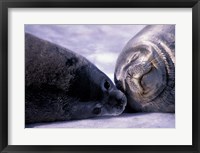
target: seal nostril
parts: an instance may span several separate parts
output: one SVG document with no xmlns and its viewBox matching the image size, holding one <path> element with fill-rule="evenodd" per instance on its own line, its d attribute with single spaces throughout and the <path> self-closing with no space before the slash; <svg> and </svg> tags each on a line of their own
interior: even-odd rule
<svg viewBox="0 0 200 153">
<path fill-rule="evenodd" d="M 122 106 L 126 105 L 126 98 L 127 97 L 123 96 L 121 97 L 120 97 L 116 99 L 117 101 L 116 107 L 117 106 L 124 107 Z"/>
<path fill-rule="evenodd" d="M 101 113 L 101 108 L 96 107 L 96 108 L 93 109 L 93 114 L 96 114 L 97 115 Z"/>
<path fill-rule="evenodd" d="M 123 106 L 124 104 L 124 102 L 122 100 L 119 104 L 119 106 Z"/>
<path fill-rule="evenodd" d="M 117 103 L 115 103 L 115 106 L 119 107 L 123 107 L 124 103 L 122 99 L 118 100 L 117 99 Z"/>
</svg>

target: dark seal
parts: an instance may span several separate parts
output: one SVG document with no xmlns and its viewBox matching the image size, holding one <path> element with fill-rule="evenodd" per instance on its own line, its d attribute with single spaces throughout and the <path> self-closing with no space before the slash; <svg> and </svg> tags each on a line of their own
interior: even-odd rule
<svg viewBox="0 0 200 153">
<path fill-rule="evenodd" d="M 175 112 L 175 25 L 149 25 L 142 30 L 134 37 L 129 41 L 118 58 L 115 71 L 115 82 L 117 87 L 124 92 L 127 97 L 127 110 L 134 112 Z"/>
<path fill-rule="evenodd" d="M 117 89 L 109 78 L 95 66 L 85 58 L 69 50 L 57 45 L 41 39 L 26 33 L 25 36 L 25 123 L 45 122 L 63 120 L 82 119 L 99 116 L 112 116 L 121 114 L 125 108 L 126 102 L 126 97 L 121 91 Z"/>
</svg>

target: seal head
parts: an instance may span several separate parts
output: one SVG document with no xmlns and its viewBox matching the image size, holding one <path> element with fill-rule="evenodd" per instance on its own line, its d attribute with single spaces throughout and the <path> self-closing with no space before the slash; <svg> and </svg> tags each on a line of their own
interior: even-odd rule
<svg viewBox="0 0 200 153">
<path fill-rule="evenodd" d="M 126 102 L 126 97 L 121 91 L 117 89 L 109 78 L 94 65 L 85 58 L 69 50 L 57 45 L 38 38 L 30 34 L 26 33 L 25 36 L 25 115 L 26 123 L 45 122 L 63 120 L 67 120 L 82 119 L 99 116 L 113 116 L 121 114 L 125 108 Z"/>
<path fill-rule="evenodd" d="M 126 94 L 128 102 L 128 107 L 132 109 L 132 111 L 161 112 L 175 112 L 175 25 L 150 25 L 152 26 L 147 26 L 127 43 L 127 44 L 118 58 L 115 70 L 115 80 L 116 86 Z"/>
</svg>

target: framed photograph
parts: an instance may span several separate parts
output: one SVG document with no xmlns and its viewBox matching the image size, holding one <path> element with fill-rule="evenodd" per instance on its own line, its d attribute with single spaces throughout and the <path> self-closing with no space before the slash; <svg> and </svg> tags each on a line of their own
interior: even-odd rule
<svg viewBox="0 0 200 153">
<path fill-rule="evenodd" d="M 198 95 L 199 81 L 198 59 L 199 43 L 199 28 L 200 4 L 198 0 L 186 0 L 178 1 L 162 0 L 158 1 L 152 0 L 133 0 L 123 1 L 119 0 L 95 1 L 43 0 L 39 1 L 29 0 L 9 0 L 0 2 L 0 14 L 1 18 L 0 31 L 0 90 L 0 113 L 0 152 L 7 152 L 134 152 L 186 152 L 191 153 L 200 151 L 199 140 L 200 136 L 199 125 L 199 99 Z"/>
</svg>

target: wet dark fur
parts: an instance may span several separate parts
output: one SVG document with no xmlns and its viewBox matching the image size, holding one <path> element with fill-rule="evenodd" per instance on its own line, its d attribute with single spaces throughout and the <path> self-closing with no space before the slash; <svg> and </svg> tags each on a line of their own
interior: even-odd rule
<svg viewBox="0 0 200 153">
<path fill-rule="evenodd" d="M 25 36 L 25 117 L 26 123 L 43 122 L 62 120 L 80 119 L 98 116 L 109 115 L 116 115 L 122 112 L 126 104 L 126 99 L 123 93 L 117 90 L 109 78 L 91 63 L 83 57 L 69 50 L 26 33 Z M 110 86 L 107 90 L 104 85 L 107 80 Z"/>
</svg>

